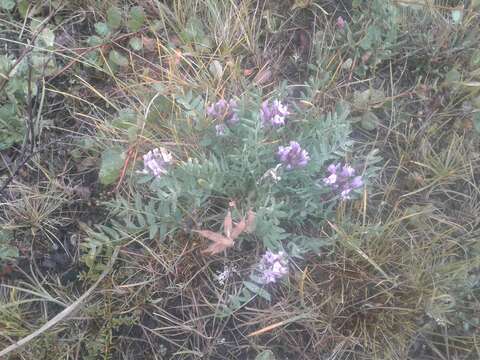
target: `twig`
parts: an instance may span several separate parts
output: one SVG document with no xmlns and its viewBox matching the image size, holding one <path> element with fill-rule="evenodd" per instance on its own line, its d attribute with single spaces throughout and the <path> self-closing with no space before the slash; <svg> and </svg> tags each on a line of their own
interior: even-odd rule
<svg viewBox="0 0 480 360">
<path fill-rule="evenodd" d="M 33 66 L 29 65 L 28 78 L 28 85 L 27 104 L 28 126 L 29 130 L 28 133 L 30 137 L 30 153 L 33 153 L 35 148 L 35 129 L 33 117 L 32 96 L 32 67 Z"/>
<path fill-rule="evenodd" d="M 110 194 L 114 193 L 118 191 L 122 183 L 126 173 L 129 164 L 132 159 L 135 160 L 137 156 L 137 146 L 136 144 L 129 148 L 127 152 L 125 161 L 121 171 L 119 179 L 116 186 L 115 187 L 110 193 Z"/>
<path fill-rule="evenodd" d="M 100 283 L 110 271 L 118 255 L 119 247 L 116 247 L 114 251 L 110 260 L 108 264 L 95 283 L 81 296 L 74 302 L 50 320 L 37 330 L 31 334 L 23 338 L 17 342 L 0 351 L 0 358 L 2 358 L 13 351 L 18 349 L 66 318 L 80 306 L 92 293 Z"/>
</svg>

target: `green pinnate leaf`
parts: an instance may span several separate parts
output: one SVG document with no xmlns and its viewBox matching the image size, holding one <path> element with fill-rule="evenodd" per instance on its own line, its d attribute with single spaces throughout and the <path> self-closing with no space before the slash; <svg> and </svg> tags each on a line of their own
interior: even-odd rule
<svg viewBox="0 0 480 360">
<path fill-rule="evenodd" d="M 17 115 L 16 108 L 14 104 L 6 104 L 0 107 L 0 151 L 7 149 L 14 144 L 22 141 L 24 136 L 25 131 L 25 127 L 24 123 L 21 118 Z"/>
</svg>

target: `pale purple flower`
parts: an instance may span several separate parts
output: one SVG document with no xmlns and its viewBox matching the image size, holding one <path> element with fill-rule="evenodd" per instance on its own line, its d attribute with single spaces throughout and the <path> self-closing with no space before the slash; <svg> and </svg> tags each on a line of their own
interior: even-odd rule
<svg viewBox="0 0 480 360">
<path fill-rule="evenodd" d="M 342 164 L 333 164 L 333 163 L 328 166 L 327 171 L 331 173 L 332 174 L 336 174 L 336 172 L 340 169 L 341 165 Z"/>
<path fill-rule="evenodd" d="M 334 185 L 337 181 L 337 175 L 335 174 L 331 174 L 331 175 L 327 177 L 323 180 L 325 184 L 330 185 Z"/>
<path fill-rule="evenodd" d="M 363 186 L 363 180 L 361 176 L 358 176 L 354 178 L 353 179 L 351 182 L 351 186 L 354 188 L 358 188 Z"/>
<path fill-rule="evenodd" d="M 262 126 L 266 127 L 267 126 L 277 127 L 280 126 L 285 125 L 285 118 L 290 114 L 288 111 L 287 105 L 283 105 L 279 100 L 275 100 L 271 103 L 267 100 L 262 103 L 260 111 L 260 117 Z"/>
<path fill-rule="evenodd" d="M 336 25 L 339 30 L 343 30 L 345 28 L 346 22 L 343 18 L 342 16 L 339 16 L 336 21 Z"/>
<path fill-rule="evenodd" d="M 226 130 L 227 128 L 225 124 L 218 124 L 215 126 L 216 134 L 217 136 L 221 136 L 225 135 Z"/>
<path fill-rule="evenodd" d="M 348 165 L 343 165 L 343 166 L 339 163 L 335 164 L 331 164 L 327 167 L 327 171 L 331 174 L 323 179 L 324 184 L 329 186 L 335 190 L 340 189 L 340 197 L 345 200 L 346 199 L 350 199 L 350 194 L 354 189 L 359 188 L 363 186 L 363 180 L 361 176 L 355 176 L 355 169 Z"/>
<path fill-rule="evenodd" d="M 237 114 L 238 108 L 237 102 L 233 99 L 229 100 L 228 103 L 225 99 L 221 99 L 215 103 L 210 105 L 207 109 L 207 114 L 212 117 L 220 121 L 224 121 L 228 124 L 234 124 L 238 122 L 239 118 Z"/>
<path fill-rule="evenodd" d="M 145 174 L 150 174 L 156 177 L 160 177 L 167 172 L 167 167 L 171 164 L 173 160 L 173 156 L 169 151 L 164 148 L 160 147 L 161 148 L 156 148 L 143 155 L 144 168 L 141 172 Z"/>
<path fill-rule="evenodd" d="M 350 188 L 345 188 L 347 189 L 342 190 L 340 194 L 341 198 L 344 200 L 350 199 L 350 195 L 349 197 L 350 192 L 354 189 Z"/>
<path fill-rule="evenodd" d="M 285 276 L 288 272 L 288 262 L 285 253 L 281 251 L 276 254 L 268 250 L 262 257 L 258 265 L 258 270 L 260 273 L 260 281 L 264 284 L 275 283 L 279 279 Z"/>
<path fill-rule="evenodd" d="M 350 177 L 354 175 L 355 173 L 355 169 L 353 167 L 346 165 L 344 165 L 340 173 L 341 176 L 344 177 Z"/>
<path fill-rule="evenodd" d="M 292 170 L 292 169 L 305 167 L 308 163 L 310 159 L 308 152 L 300 147 L 300 145 L 295 141 L 290 141 L 290 145 L 285 147 L 283 146 L 279 146 L 277 154 L 281 163 L 285 166 L 287 170 Z"/>
</svg>

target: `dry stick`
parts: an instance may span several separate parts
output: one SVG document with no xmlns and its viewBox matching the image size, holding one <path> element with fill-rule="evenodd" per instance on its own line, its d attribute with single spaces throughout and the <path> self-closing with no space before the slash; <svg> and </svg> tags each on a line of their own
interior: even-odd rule
<svg viewBox="0 0 480 360">
<path fill-rule="evenodd" d="M 109 272 L 111 269 L 118 255 L 119 247 L 116 247 L 114 251 L 110 260 L 106 267 L 97 280 L 83 295 L 57 315 L 46 323 L 40 328 L 31 334 L 23 338 L 17 342 L 9 346 L 0 352 L 0 359 L 9 353 L 18 349 L 46 331 L 64 319 L 77 309 L 77 307 L 89 297 L 95 289 Z"/>
</svg>

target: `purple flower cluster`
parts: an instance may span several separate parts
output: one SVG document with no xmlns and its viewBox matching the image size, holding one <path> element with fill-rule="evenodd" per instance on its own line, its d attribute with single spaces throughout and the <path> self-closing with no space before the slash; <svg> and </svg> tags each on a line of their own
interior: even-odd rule
<svg viewBox="0 0 480 360">
<path fill-rule="evenodd" d="M 156 177 L 160 177 L 167 172 L 167 167 L 172 163 L 173 159 L 172 154 L 162 147 L 153 149 L 143 156 L 144 168 L 141 172 L 145 174 L 150 174 Z"/>
<path fill-rule="evenodd" d="M 275 283 L 279 279 L 285 276 L 288 272 L 288 263 L 285 252 L 281 251 L 276 254 L 268 250 L 262 257 L 261 261 L 258 265 L 258 269 L 260 273 L 261 282 L 264 284 Z"/>
<path fill-rule="evenodd" d="M 363 181 L 361 176 L 355 176 L 355 169 L 348 165 L 343 165 L 343 166 L 339 163 L 335 164 L 330 164 L 326 170 L 331 174 L 322 181 L 327 185 L 331 186 L 334 190 L 340 190 L 340 195 L 342 199 L 350 199 L 350 194 L 354 189 L 359 188 L 363 186 Z"/>
<path fill-rule="evenodd" d="M 285 120 L 286 116 L 290 114 L 287 109 L 287 105 L 283 105 L 279 100 L 275 100 L 271 103 L 267 100 L 262 103 L 260 111 L 260 117 L 262 126 L 267 127 L 267 126 L 276 127 L 280 126 L 285 125 Z"/>
<path fill-rule="evenodd" d="M 287 170 L 292 170 L 292 169 L 305 167 L 308 163 L 310 159 L 308 152 L 300 147 L 300 145 L 295 141 L 290 141 L 290 145 L 285 147 L 283 146 L 279 146 L 277 154 L 281 163 L 285 166 Z"/>
<path fill-rule="evenodd" d="M 207 109 L 207 114 L 215 119 L 226 123 L 232 125 L 238 122 L 239 118 L 237 114 L 238 106 L 237 102 L 233 99 L 228 101 L 221 99 L 215 103 L 210 105 Z"/>
</svg>

